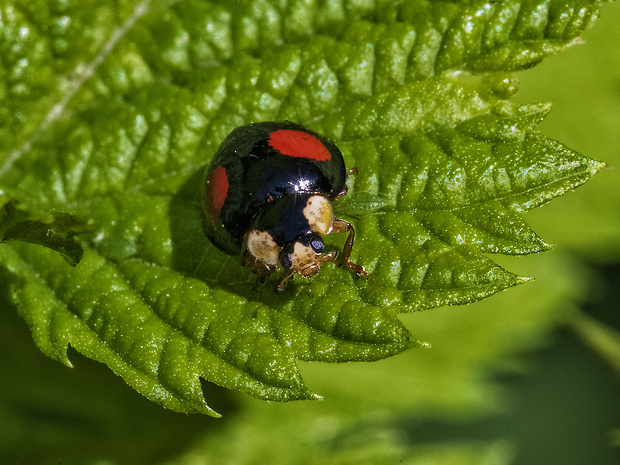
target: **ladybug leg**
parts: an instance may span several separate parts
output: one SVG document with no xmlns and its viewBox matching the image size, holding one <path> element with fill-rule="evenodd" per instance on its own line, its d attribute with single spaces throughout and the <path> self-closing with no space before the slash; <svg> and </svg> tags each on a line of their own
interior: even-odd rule
<svg viewBox="0 0 620 465">
<path fill-rule="evenodd" d="M 335 218 L 332 225 L 333 228 L 332 233 L 338 233 L 347 232 L 349 233 L 343 249 L 343 260 L 347 267 L 358 274 L 368 278 L 369 275 L 362 266 L 356 264 L 350 261 L 350 256 L 354 241 L 354 227 L 345 220 Z"/>
<path fill-rule="evenodd" d="M 347 194 L 348 190 L 348 187 L 345 183 L 343 190 L 330 199 L 332 202 L 339 198 L 340 198 Z M 358 171 L 356 167 L 353 167 L 346 172 L 346 176 L 347 180 L 351 175 L 357 174 Z"/>
<path fill-rule="evenodd" d="M 277 286 L 275 290 L 278 294 L 279 293 L 283 291 L 288 281 L 292 279 L 296 273 L 297 272 L 293 271 L 288 274 L 284 276 L 284 277 L 278 286 Z"/>
<path fill-rule="evenodd" d="M 259 285 L 264 283 L 267 276 L 268 276 L 274 272 L 274 269 L 266 265 L 258 260 L 247 250 L 245 250 L 241 258 L 241 265 L 250 268 L 252 273 L 258 276 L 257 282 L 255 284 L 253 289 L 256 289 Z"/>
<path fill-rule="evenodd" d="M 334 196 L 329 199 L 332 201 L 332 202 L 339 198 L 340 198 L 346 195 L 348 191 L 348 187 L 345 183 L 343 190 Z"/>
</svg>

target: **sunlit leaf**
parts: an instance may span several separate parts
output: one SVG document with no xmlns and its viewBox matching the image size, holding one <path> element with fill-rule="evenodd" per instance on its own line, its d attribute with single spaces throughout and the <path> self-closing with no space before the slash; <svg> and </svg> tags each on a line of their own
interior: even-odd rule
<svg viewBox="0 0 620 465">
<path fill-rule="evenodd" d="M 55 252 L 14 240 L 0 247 L 0 261 L 10 276 L 10 293 L 41 351 L 68 365 L 67 346 L 105 364 L 143 395 L 173 410 L 216 415 L 203 398 L 200 378 L 268 400 L 313 399 L 319 397 L 301 379 L 296 360 L 341 362 L 378 360 L 422 345 L 397 318 L 400 313 L 471 302 L 527 281 L 497 265 L 486 253 L 529 254 L 550 248 L 522 219 L 521 214 L 583 184 L 603 166 L 538 133 L 535 128 L 549 110 L 547 105 L 516 106 L 507 102 L 518 89 L 513 72 L 525 69 L 576 42 L 597 11 L 598 2 L 520 1 L 492 2 L 378 2 L 369 6 L 328 1 L 287 7 L 280 2 L 211 2 L 197 1 L 102 4 L 98 2 L 4 2 L 1 7 L 2 91 L 6 96 L 0 115 L 0 188 L 16 191 L 38 210 L 58 212 L 54 221 L 68 221 L 65 211 L 87 219 L 93 232 L 85 239 L 84 259 L 74 268 L 68 267 Z M 224 255 L 208 242 L 202 231 L 198 195 L 203 170 L 222 140 L 234 127 L 254 121 L 286 119 L 303 123 L 338 143 L 349 167 L 358 167 L 349 182 L 350 194 L 335 207 L 357 227 L 353 258 L 372 274 L 368 281 L 329 265 L 311 280 L 295 279 L 281 295 L 273 292 L 275 280 L 254 291 L 255 280 L 236 258 Z"/>
</svg>

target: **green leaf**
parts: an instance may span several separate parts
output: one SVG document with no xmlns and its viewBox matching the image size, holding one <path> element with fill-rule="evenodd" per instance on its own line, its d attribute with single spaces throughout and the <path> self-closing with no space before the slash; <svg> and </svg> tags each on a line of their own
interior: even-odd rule
<svg viewBox="0 0 620 465">
<path fill-rule="evenodd" d="M 584 36 L 585 45 L 574 48 L 542 66 L 534 68 L 521 77 L 522 85 L 518 96 L 521 101 L 535 101 L 543 98 L 554 102 L 554 110 L 543 123 L 544 132 L 569 145 L 592 154 L 605 161 L 610 169 L 577 195 L 575 199 L 556 202 L 543 210 L 533 212 L 529 220 L 535 224 L 543 223 L 547 226 L 545 234 L 551 238 L 553 234 L 562 233 L 562 246 L 577 251 L 591 262 L 606 263 L 616 262 L 620 256 L 620 214 L 620 191 L 616 174 L 620 161 L 619 140 L 615 130 L 620 124 L 620 113 L 616 96 L 617 82 L 614 71 L 620 66 L 620 49 L 613 45 L 620 42 L 620 30 L 605 25 L 615 21 L 618 6 L 616 2 L 606 6 L 596 27 L 589 29 Z M 571 76 L 566 85 L 558 85 L 566 76 Z"/>
<path fill-rule="evenodd" d="M 520 214 L 583 184 L 603 166 L 538 133 L 536 128 L 549 106 L 508 104 L 518 87 L 512 71 L 527 68 L 574 43 L 596 13 L 598 2 L 514 1 L 492 3 L 403 1 L 344 7 L 338 2 L 321 2 L 285 7 L 279 2 L 124 2 L 112 5 L 69 1 L 53 6 L 37 2 L 3 4 L 3 88 L 7 102 L 0 115 L 0 188 L 17 192 L 38 210 L 73 212 L 93 224 L 82 262 L 74 268 L 66 267 L 54 253 L 15 241 L 0 247 L 0 262 L 11 276 L 10 293 L 41 351 L 69 365 L 67 346 L 105 364 L 146 397 L 177 411 L 217 414 L 203 400 L 200 378 L 271 401 L 318 398 L 301 378 L 296 360 L 340 362 L 378 360 L 424 344 L 414 338 L 397 317 L 400 313 L 471 302 L 527 281 L 493 262 L 486 253 L 530 254 L 550 247 L 526 225 Z M 347 270 L 327 267 L 310 280 L 295 279 L 280 296 L 273 292 L 275 280 L 254 291 L 254 278 L 233 258 L 216 250 L 202 234 L 198 193 L 204 167 L 230 129 L 252 121 L 286 119 L 303 123 L 337 142 L 348 165 L 359 170 L 349 181 L 350 193 L 337 208 L 356 225 L 354 259 L 372 273 L 368 281 L 351 275 Z M 333 245 L 340 248 L 343 238 L 331 238 Z"/>
<path fill-rule="evenodd" d="M 75 266 L 81 260 L 83 253 L 82 246 L 74 236 L 89 232 L 87 223 L 82 219 L 71 214 L 58 212 L 46 213 L 28 210 L 21 204 L 14 200 L 8 199 L 0 190 L 0 243 L 16 240 L 42 245 L 58 252 L 70 265 Z"/>
</svg>

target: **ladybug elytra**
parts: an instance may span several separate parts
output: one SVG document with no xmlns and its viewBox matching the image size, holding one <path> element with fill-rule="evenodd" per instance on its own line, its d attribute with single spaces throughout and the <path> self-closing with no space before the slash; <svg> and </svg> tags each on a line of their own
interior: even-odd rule
<svg viewBox="0 0 620 465">
<path fill-rule="evenodd" d="M 349 222 L 334 217 L 332 202 L 347 193 L 346 179 L 347 174 L 341 153 L 333 143 L 301 125 L 286 121 L 254 123 L 234 129 L 221 144 L 205 173 L 202 196 L 204 233 L 216 247 L 230 255 L 241 255 L 241 263 L 251 269 L 262 281 L 273 272 L 284 271 L 284 276 L 276 290 L 282 291 L 287 281 L 297 274 L 307 277 L 316 275 L 324 262 L 335 262 L 338 253 L 334 251 L 326 253 L 322 237 L 332 233 L 348 232 L 348 236 L 343 249 L 343 261 L 353 272 L 368 277 L 364 269 L 349 260 L 354 239 L 354 228 Z"/>
</svg>

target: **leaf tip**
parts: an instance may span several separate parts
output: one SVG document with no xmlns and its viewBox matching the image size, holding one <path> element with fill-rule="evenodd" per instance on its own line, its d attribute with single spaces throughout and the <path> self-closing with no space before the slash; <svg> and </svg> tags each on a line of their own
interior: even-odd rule
<svg viewBox="0 0 620 465">
<path fill-rule="evenodd" d="M 409 341 L 408 348 L 432 348 L 431 344 L 423 341 L 411 338 Z"/>
<path fill-rule="evenodd" d="M 202 413 L 203 413 L 213 418 L 219 419 L 223 417 L 223 415 L 210 408 L 207 407 Z"/>
<path fill-rule="evenodd" d="M 192 407 L 186 410 L 182 410 L 186 413 L 197 413 L 206 415 L 215 418 L 221 418 L 224 416 L 213 409 L 208 405 L 206 400 L 204 396 L 204 390 L 198 401 L 192 402 Z"/>
<path fill-rule="evenodd" d="M 538 252 L 543 252 L 552 250 L 556 247 L 555 244 L 546 242 L 541 240 L 540 248 L 539 248 Z"/>
<path fill-rule="evenodd" d="M 186 410 L 177 410 L 173 408 L 171 409 L 182 413 L 193 414 L 198 413 L 196 414 L 201 414 L 206 415 L 213 418 L 219 419 L 223 417 L 223 415 L 209 407 L 206 403 L 207 402 L 203 402 L 195 408 L 191 408 Z"/>
<path fill-rule="evenodd" d="M 566 45 L 567 48 L 572 46 L 575 45 L 583 45 L 586 43 L 583 39 L 583 38 L 579 36 L 574 39 Z"/>
<path fill-rule="evenodd" d="M 319 401 L 324 400 L 324 397 L 316 393 L 310 389 L 304 384 L 303 384 L 285 397 L 278 399 L 280 400 L 289 401 L 306 400 L 315 401 L 315 400 Z"/>
<path fill-rule="evenodd" d="M 60 362 L 69 368 L 73 369 L 74 367 L 73 363 L 70 360 L 66 353 L 56 359 Z"/>
<path fill-rule="evenodd" d="M 305 400 L 316 401 L 320 401 L 324 400 L 324 397 L 314 392 L 309 389 L 304 389 L 304 390 L 301 395 L 295 397 L 288 400 Z"/>
</svg>

